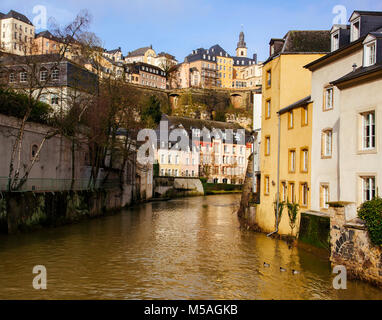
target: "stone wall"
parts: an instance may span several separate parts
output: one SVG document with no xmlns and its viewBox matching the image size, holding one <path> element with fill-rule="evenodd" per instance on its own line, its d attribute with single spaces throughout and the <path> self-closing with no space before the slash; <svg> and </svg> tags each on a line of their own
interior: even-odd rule
<svg viewBox="0 0 382 320">
<path fill-rule="evenodd" d="M 329 217 L 317 214 L 311 214 L 302 212 L 301 214 L 299 232 L 298 237 L 299 241 L 303 242 L 310 245 L 327 250 L 327 253 L 330 249 L 330 219 Z"/>
<path fill-rule="evenodd" d="M 366 281 L 382 287 L 382 248 L 373 245 L 370 241 L 367 230 L 362 221 L 358 219 L 354 219 L 350 221 L 346 221 L 346 205 L 339 207 L 330 207 L 331 222 L 330 225 L 331 247 L 331 254 L 330 258 L 332 265 L 342 265 L 346 266 L 348 277 Z"/>
<path fill-rule="evenodd" d="M 166 177 L 154 177 L 154 197 L 180 197 L 187 196 L 204 195 L 204 191 L 203 186 L 199 178 L 188 178 Z"/>
<path fill-rule="evenodd" d="M 16 233 L 20 231 L 26 231 L 43 226 L 55 226 L 70 223 L 84 219 L 100 216 L 106 213 L 107 211 L 120 209 L 124 204 L 122 202 L 121 191 L 118 189 L 114 190 L 99 190 L 51 192 L 43 192 L 39 193 L 33 192 L 23 192 L 3 193 L 3 198 L 0 202 L 0 231 L 8 233 Z"/>
</svg>

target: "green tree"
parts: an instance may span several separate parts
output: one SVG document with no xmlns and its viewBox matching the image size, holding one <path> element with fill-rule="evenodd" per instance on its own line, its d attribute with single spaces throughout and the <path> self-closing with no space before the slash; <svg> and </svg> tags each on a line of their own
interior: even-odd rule
<svg viewBox="0 0 382 320">
<path fill-rule="evenodd" d="M 141 116 L 142 120 L 147 126 L 152 127 L 159 123 L 162 115 L 161 108 L 161 104 L 159 100 L 158 100 L 156 96 L 151 96 L 146 104 L 143 106 Z"/>
</svg>

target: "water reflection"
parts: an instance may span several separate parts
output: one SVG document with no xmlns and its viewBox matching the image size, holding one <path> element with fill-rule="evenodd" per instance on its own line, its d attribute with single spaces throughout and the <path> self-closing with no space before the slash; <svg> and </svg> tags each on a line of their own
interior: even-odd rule
<svg viewBox="0 0 382 320">
<path fill-rule="evenodd" d="M 0 237 L 0 298 L 63 299 L 382 299 L 382 291 L 361 282 L 348 282 L 348 290 L 340 291 L 332 289 L 332 277 L 329 262 L 299 248 L 289 249 L 285 242 L 270 239 L 263 235 L 240 230 L 234 209 L 240 198 L 236 195 L 192 198 L 150 203 L 125 210 L 119 214 L 59 228 L 44 230 L 29 234 Z M 38 264 L 46 265 L 48 275 L 48 291 L 37 291 L 32 288 L 32 267 Z M 301 274 L 293 275 L 291 269 L 299 270 Z M 264 260 L 270 264 L 269 268 L 262 267 Z M 280 266 L 286 268 L 288 272 L 280 272 Z"/>
</svg>

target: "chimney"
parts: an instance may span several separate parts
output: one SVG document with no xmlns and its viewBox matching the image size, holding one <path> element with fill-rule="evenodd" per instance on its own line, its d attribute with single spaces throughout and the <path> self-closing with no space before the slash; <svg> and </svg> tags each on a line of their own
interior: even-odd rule
<svg viewBox="0 0 382 320">
<path fill-rule="evenodd" d="M 257 53 L 254 53 L 253 56 L 254 63 L 257 64 Z"/>
<path fill-rule="evenodd" d="M 353 67 L 353 72 L 355 72 L 357 68 L 357 64 L 355 62 L 352 67 Z"/>
</svg>

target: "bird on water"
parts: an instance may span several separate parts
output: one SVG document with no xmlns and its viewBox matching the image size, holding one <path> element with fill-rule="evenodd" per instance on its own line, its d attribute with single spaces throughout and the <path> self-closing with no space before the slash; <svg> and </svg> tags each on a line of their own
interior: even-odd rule
<svg viewBox="0 0 382 320">
<path fill-rule="evenodd" d="M 264 267 L 270 267 L 270 264 L 269 264 L 265 262 L 263 264 Z"/>
</svg>

